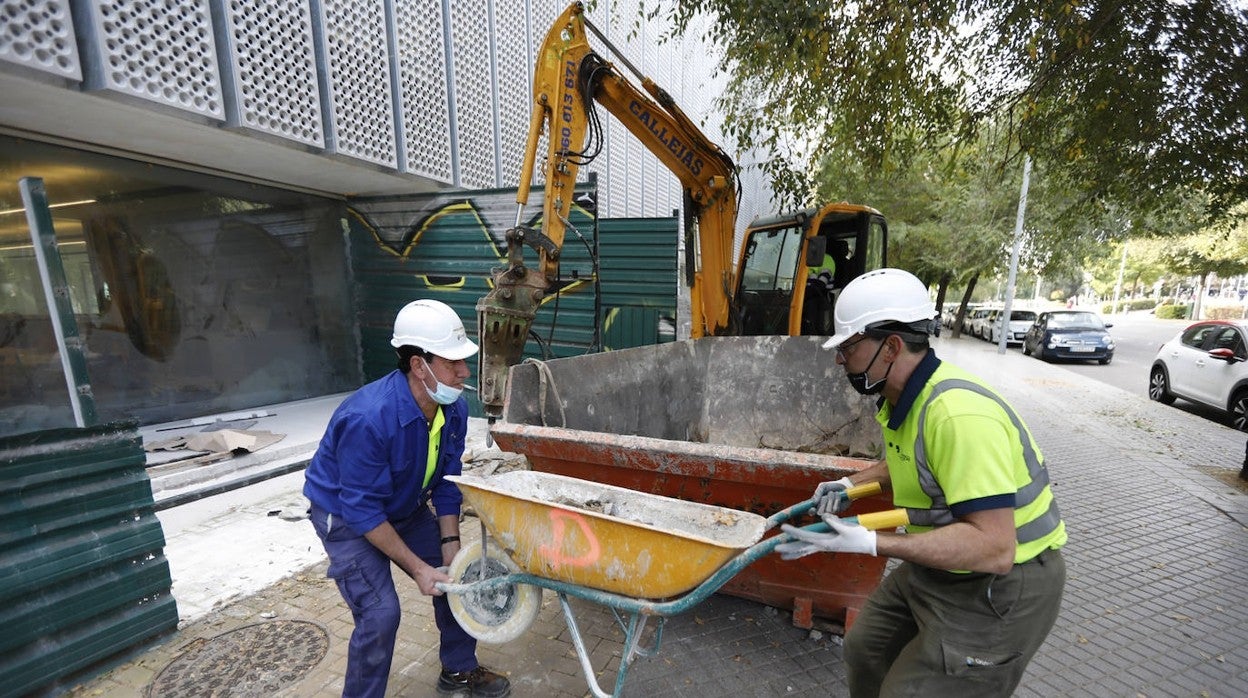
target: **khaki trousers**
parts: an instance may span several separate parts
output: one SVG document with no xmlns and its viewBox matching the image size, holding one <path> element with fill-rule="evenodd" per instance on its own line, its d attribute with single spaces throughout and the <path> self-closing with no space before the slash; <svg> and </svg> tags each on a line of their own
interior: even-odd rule
<svg viewBox="0 0 1248 698">
<path fill-rule="evenodd" d="M 1011 695 L 1027 665 L 1051 629 L 1057 617 L 1066 576 L 1065 564 L 1059 550 L 1049 550 L 1003 576 L 981 573 L 957 574 L 904 562 L 875 589 L 844 639 L 844 652 L 851 697 L 952 696 L 963 698 Z"/>
</svg>

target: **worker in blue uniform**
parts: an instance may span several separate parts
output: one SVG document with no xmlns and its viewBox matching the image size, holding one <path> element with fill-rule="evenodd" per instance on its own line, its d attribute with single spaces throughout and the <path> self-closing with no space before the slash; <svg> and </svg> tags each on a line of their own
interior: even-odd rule
<svg viewBox="0 0 1248 698">
<path fill-rule="evenodd" d="M 462 495 L 446 475 L 459 475 L 467 430 L 468 406 L 461 393 L 469 373 L 466 362 L 479 348 L 467 336 L 461 320 L 450 306 L 434 300 L 418 300 L 404 306 L 396 316 L 391 344 L 398 355 L 398 369 L 356 391 L 337 408 L 306 471 L 304 493 L 311 502 L 310 519 L 329 557 L 328 576 L 335 580 L 356 624 L 349 645 L 343 696 L 383 698 L 386 690 L 401 613 L 391 569 L 392 563 L 414 580 L 422 594 L 431 596 L 440 637 L 441 672 L 437 684 L 438 693 L 501 698 L 511 692 L 508 679 L 478 664 L 475 640 L 458 625 L 437 583 L 452 581 L 442 569 L 460 549 L 459 523 Z"/>
<path fill-rule="evenodd" d="M 836 333 L 825 343 L 858 393 L 880 396 L 877 417 L 882 429 L 885 457 L 880 463 L 837 481 L 821 483 L 815 491 L 816 508 L 831 530 L 822 534 L 784 526 L 793 539 L 776 547 L 785 559 L 821 552 L 890 556 L 902 561 L 873 592 L 844 637 L 844 653 L 851 696 L 1010 696 L 1057 618 L 1066 575 L 1060 549 L 1068 539 L 1040 449 L 1020 417 L 998 394 L 972 374 L 937 358 L 927 339 L 936 332 L 936 311 L 924 284 L 906 271 L 882 268 L 854 279 L 844 288 L 834 312 Z M 904 532 L 871 531 L 836 516 L 848 506 L 843 490 L 873 481 L 892 492 L 894 505 L 907 511 L 910 521 Z"/>
</svg>

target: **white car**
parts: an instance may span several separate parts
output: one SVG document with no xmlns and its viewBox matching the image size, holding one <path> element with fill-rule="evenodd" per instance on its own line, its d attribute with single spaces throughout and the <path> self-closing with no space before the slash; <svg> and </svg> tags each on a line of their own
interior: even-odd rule
<svg viewBox="0 0 1248 698">
<path fill-rule="evenodd" d="M 1176 397 L 1210 406 L 1226 412 L 1233 427 L 1241 431 L 1248 431 L 1248 321 L 1211 321 L 1195 323 L 1161 346 L 1150 370 L 1149 397 L 1164 404 L 1172 404 Z"/>
<path fill-rule="evenodd" d="M 1010 315 L 1009 330 L 1006 339 L 1007 345 L 1014 344 L 1021 345 L 1027 331 L 1036 319 L 1036 312 L 1028 310 L 1012 310 Z M 1002 324 L 1003 313 L 999 313 L 992 326 L 990 340 L 994 344 L 998 342 L 1002 332 Z"/>
</svg>

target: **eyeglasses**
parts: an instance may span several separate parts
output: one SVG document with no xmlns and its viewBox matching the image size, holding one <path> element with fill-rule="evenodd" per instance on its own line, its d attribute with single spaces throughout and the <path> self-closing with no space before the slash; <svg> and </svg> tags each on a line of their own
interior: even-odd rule
<svg viewBox="0 0 1248 698">
<path fill-rule="evenodd" d="M 836 348 L 836 355 L 842 362 L 847 361 L 847 358 L 852 352 L 856 346 L 869 338 L 869 337 L 865 335 L 854 341 L 842 344 Z"/>
</svg>

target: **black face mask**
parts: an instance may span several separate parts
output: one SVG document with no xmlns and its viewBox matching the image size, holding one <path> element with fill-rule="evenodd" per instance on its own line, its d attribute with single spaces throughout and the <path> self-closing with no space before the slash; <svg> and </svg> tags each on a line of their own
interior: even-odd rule
<svg viewBox="0 0 1248 698">
<path fill-rule="evenodd" d="M 867 375 L 870 369 L 873 365 L 884 345 L 883 341 L 877 349 L 871 361 L 865 369 L 859 373 L 852 373 L 846 372 L 847 378 L 854 390 L 863 395 L 874 395 L 880 393 L 884 386 L 888 375 L 891 370 L 891 363 L 882 378 L 868 385 L 868 379 Z"/>
</svg>

